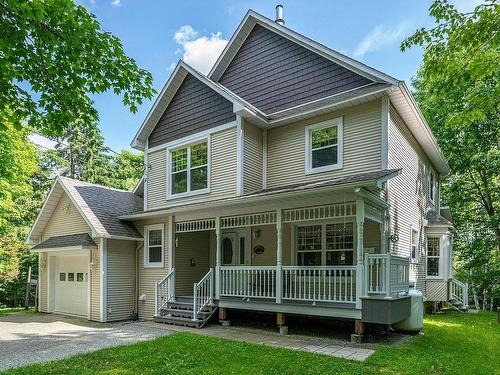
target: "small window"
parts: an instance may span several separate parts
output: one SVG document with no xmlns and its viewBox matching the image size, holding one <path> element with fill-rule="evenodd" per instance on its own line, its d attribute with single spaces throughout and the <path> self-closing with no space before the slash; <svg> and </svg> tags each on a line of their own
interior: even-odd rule
<svg viewBox="0 0 500 375">
<path fill-rule="evenodd" d="M 79 282 L 83 282 L 84 280 L 84 274 L 82 273 L 77 273 L 76 281 Z"/>
<path fill-rule="evenodd" d="M 430 172 L 429 181 L 429 197 L 431 202 L 435 202 L 435 186 L 436 182 L 435 181 L 435 177 L 433 172 Z"/>
<path fill-rule="evenodd" d="M 208 140 L 203 141 L 170 151 L 170 195 L 174 196 L 182 194 L 188 194 L 194 192 L 206 192 L 208 189 Z"/>
<path fill-rule="evenodd" d="M 85 275 L 84 281 L 87 282 L 88 282 L 88 272 L 86 272 Z"/>
<path fill-rule="evenodd" d="M 62 281 L 66 281 L 66 273 L 60 273 L 59 280 Z"/>
<path fill-rule="evenodd" d="M 412 228 L 411 233 L 411 246 L 410 255 L 411 259 L 414 263 L 418 261 L 418 248 L 419 234 L 417 230 Z"/>
<path fill-rule="evenodd" d="M 338 169 L 342 167 L 342 119 L 340 118 L 306 127 L 306 173 L 312 173 Z"/>
<path fill-rule="evenodd" d="M 346 223 L 344 224 L 330 224 L 326 225 L 326 265 L 353 265 L 353 250 L 354 246 L 353 223 Z"/>
<path fill-rule="evenodd" d="M 321 266 L 322 262 L 322 225 L 310 225 L 308 226 L 301 226 L 297 227 L 297 262 L 299 266 Z"/>
<path fill-rule="evenodd" d="M 145 226 L 145 239 L 144 262 L 145 267 L 163 267 L 163 224 L 157 225 Z"/>
<path fill-rule="evenodd" d="M 427 276 L 439 276 L 440 251 L 440 238 L 427 238 Z"/>
<path fill-rule="evenodd" d="M 74 282 L 75 280 L 75 274 L 73 273 L 69 273 L 67 274 L 68 278 L 69 283 L 70 282 Z"/>
</svg>

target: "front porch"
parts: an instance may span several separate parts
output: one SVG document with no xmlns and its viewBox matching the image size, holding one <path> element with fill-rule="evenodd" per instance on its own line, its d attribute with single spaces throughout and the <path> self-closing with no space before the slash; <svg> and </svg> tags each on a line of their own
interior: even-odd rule
<svg viewBox="0 0 500 375">
<path fill-rule="evenodd" d="M 387 309 L 391 308 L 390 301 L 400 299 L 409 289 L 409 259 L 388 253 L 387 204 L 370 192 L 359 189 L 353 200 L 303 207 L 287 207 L 269 211 L 175 221 L 175 233 L 172 237 L 173 247 L 172 271 L 156 284 L 156 315 L 161 316 L 167 305 L 173 303 L 180 295 L 192 297 L 192 310 L 182 316 L 197 321 L 210 307 L 228 308 L 363 320 L 363 298 L 378 297 L 387 301 Z"/>
</svg>

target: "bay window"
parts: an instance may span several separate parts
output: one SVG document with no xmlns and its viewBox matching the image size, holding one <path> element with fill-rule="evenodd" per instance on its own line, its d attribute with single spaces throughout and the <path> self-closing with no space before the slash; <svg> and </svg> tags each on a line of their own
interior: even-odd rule
<svg viewBox="0 0 500 375">
<path fill-rule="evenodd" d="M 302 266 L 321 266 L 344 265 L 353 265 L 354 238 L 353 229 L 353 222 L 348 223 L 336 223 L 305 225 L 300 225 L 296 227 L 296 239 L 297 265 Z"/>
<path fill-rule="evenodd" d="M 439 276 L 440 274 L 439 269 L 441 248 L 440 239 L 439 237 L 427 237 L 427 276 Z"/>
<path fill-rule="evenodd" d="M 208 161 L 209 157 L 208 152 L 208 142 L 206 138 L 204 140 L 169 150 L 170 156 L 170 177 L 169 196 L 185 195 L 208 192 L 208 180 L 209 172 Z"/>
</svg>

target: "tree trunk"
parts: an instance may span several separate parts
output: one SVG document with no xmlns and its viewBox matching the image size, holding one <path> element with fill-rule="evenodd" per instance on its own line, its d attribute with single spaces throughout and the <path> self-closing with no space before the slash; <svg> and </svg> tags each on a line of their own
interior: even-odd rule
<svg viewBox="0 0 500 375">
<path fill-rule="evenodd" d="M 472 291 L 475 308 L 477 310 L 481 309 L 480 308 L 479 300 L 476 289 L 472 281 L 471 282 L 471 291 Z"/>
<path fill-rule="evenodd" d="M 482 310 L 484 310 L 482 311 L 486 310 L 487 303 L 487 299 L 488 297 L 486 289 L 484 289 L 483 292 Z"/>
</svg>

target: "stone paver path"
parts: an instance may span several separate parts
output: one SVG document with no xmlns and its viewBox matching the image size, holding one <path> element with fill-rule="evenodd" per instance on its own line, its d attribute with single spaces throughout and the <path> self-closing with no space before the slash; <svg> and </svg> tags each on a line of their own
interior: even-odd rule
<svg viewBox="0 0 500 375">
<path fill-rule="evenodd" d="M 183 332 L 189 332 L 201 335 L 211 336 L 266 345 L 283 348 L 299 350 L 337 357 L 340 357 L 358 361 L 363 361 L 375 352 L 373 349 L 363 348 L 337 344 L 332 344 L 326 340 L 319 338 L 299 338 L 292 336 L 264 333 L 247 332 L 247 331 L 232 327 L 223 327 L 212 325 L 203 327 L 202 329 L 198 329 L 187 327 L 168 325 L 150 322 L 142 322 L 139 324 L 149 327 L 158 327 L 165 330 Z"/>
</svg>

